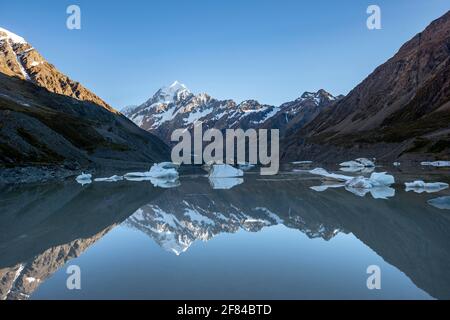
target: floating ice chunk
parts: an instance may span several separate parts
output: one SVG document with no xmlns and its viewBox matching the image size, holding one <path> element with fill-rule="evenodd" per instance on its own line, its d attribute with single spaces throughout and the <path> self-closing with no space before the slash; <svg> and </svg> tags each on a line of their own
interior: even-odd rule
<svg viewBox="0 0 450 320">
<path fill-rule="evenodd" d="M 295 162 L 291 162 L 291 164 L 298 165 L 308 164 L 312 164 L 314 162 L 312 161 L 293 161 Z"/>
<path fill-rule="evenodd" d="M 243 163 L 238 165 L 240 170 L 246 171 L 252 169 L 254 166 L 255 168 L 255 165 L 248 163 Z"/>
<path fill-rule="evenodd" d="M 236 186 L 241 184 L 244 182 L 244 178 L 219 178 L 209 177 L 209 181 L 211 185 L 212 188 L 218 190 L 226 190 L 231 189 Z"/>
<path fill-rule="evenodd" d="M 93 181 L 98 182 L 113 182 L 122 181 L 124 178 L 121 176 L 113 175 L 115 176 L 112 176 L 108 178 L 97 178 Z"/>
<path fill-rule="evenodd" d="M 395 183 L 394 177 L 385 173 L 372 173 L 369 179 L 362 176 L 357 177 L 353 177 L 344 175 L 330 173 L 324 169 L 320 168 L 317 168 L 308 172 L 312 174 L 319 175 L 330 179 L 339 181 L 344 182 L 346 187 L 360 189 L 369 189 L 377 187 L 389 186 Z"/>
<path fill-rule="evenodd" d="M 340 188 L 345 186 L 345 184 L 324 184 L 320 186 L 313 186 L 309 188 L 311 189 L 318 192 L 323 192 L 327 190 L 327 189 L 336 188 Z"/>
<path fill-rule="evenodd" d="M 358 196 L 363 197 L 368 193 L 370 193 L 373 198 L 376 199 L 387 199 L 395 196 L 395 189 L 386 186 L 382 187 L 376 187 L 368 189 L 366 188 L 354 188 L 346 186 L 345 189 L 350 192 Z"/>
<path fill-rule="evenodd" d="M 76 177 L 76 181 L 83 186 L 87 184 L 93 183 L 92 182 L 92 175 L 90 174 L 86 174 L 83 172 L 82 174 Z"/>
<path fill-rule="evenodd" d="M 128 181 L 137 182 L 151 182 L 154 187 L 165 188 L 172 188 L 180 186 L 181 184 L 178 178 L 179 177 L 173 178 L 164 178 L 144 177 L 133 177 L 129 176 L 124 178 Z"/>
<path fill-rule="evenodd" d="M 162 179 L 164 178 L 171 179 L 178 178 L 178 170 L 177 172 L 178 165 L 167 162 L 158 164 L 154 164 L 148 172 L 137 172 L 127 173 L 124 177 L 128 180 L 129 178 L 133 179 L 134 178 L 158 178 Z"/>
<path fill-rule="evenodd" d="M 435 161 L 433 162 L 421 162 L 421 165 L 424 166 L 444 167 L 450 167 L 450 161 Z"/>
<path fill-rule="evenodd" d="M 389 186 L 393 184 L 395 184 L 395 179 L 392 175 L 388 175 L 386 172 L 378 173 L 374 172 L 376 173 L 372 173 L 369 179 L 369 180 L 373 183 L 374 187 L 383 186 Z"/>
<path fill-rule="evenodd" d="M 348 161 L 340 163 L 340 166 L 343 167 L 363 167 L 365 166 L 360 163 L 356 161 Z"/>
<path fill-rule="evenodd" d="M 317 175 L 334 180 L 345 182 L 352 179 L 354 177 L 343 175 L 330 173 L 324 169 L 322 168 L 316 168 L 308 172 L 314 175 Z"/>
<path fill-rule="evenodd" d="M 334 184 L 326 184 L 319 186 L 310 187 L 313 191 L 321 192 L 325 191 L 330 188 L 338 188 L 345 187 L 346 190 L 358 196 L 363 197 L 368 193 L 370 193 L 374 199 L 387 199 L 395 196 L 395 189 L 387 186 L 383 186 L 373 187 L 372 183 L 369 183 L 369 179 L 361 177 L 357 177 L 350 180 L 346 183 Z"/>
<path fill-rule="evenodd" d="M 387 199 L 395 196 L 395 189 L 390 187 L 385 186 L 383 187 L 377 187 L 370 189 L 370 192 L 373 198 L 376 199 Z"/>
<path fill-rule="evenodd" d="M 375 167 L 375 166 L 374 162 L 366 158 L 359 158 L 355 160 L 360 163 L 365 167 Z"/>
<path fill-rule="evenodd" d="M 224 178 L 241 177 L 244 175 L 243 171 L 239 169 L 237 169 L 229 165 L 225 164 L 217 164 L 212 166 L 210 172 L 209 177 L 214 178 Z"/>
<path fill-rule="evenodd" d="M 344 172 L 353 173 L 372 173 L 375 169 L 375 167 L 364 167 L 360 166 L 362 167 L 342 167 L 341 166 L 340 171 Z"/>
<path fill-rule="evenodd" d="M 393 165 L 397 167 L 398 167 L 402 164 L 399 162 L 394 162 Z"/>
<path fill-rule="evenodd" d="M 355 194 L 359 196 L 365 196 L 369 191 L 374 199 L 386 199 L 395 196 L 395 189 L 388 187 L 396 182 L 394 177 L 385 173 L 372 173 L 371 178 L 360 177 L 356 177 L 350 180 L 345 183 L 346 190 Z"/>
<path fill-rule="evenodd" d="M 167 179 L 154 178 L 150 178 L 150 181 L 154 187 L 164 188 L 165 189 L 174 188 L 180 186 L 181 184 L 178 178 L 171 179 L 167 180 Z"/>
<path fill-rule="evenodd" d="M 443 196 L 445 197 L 441 197 L 433 199 L 428 201 L 429 204 L 439 209 L 441 209 L 450 210 L 450 196 Z"/>
<path fill-rule="evenodd" d="M 360 176 L 361 177 L 356 177 L 352 179 L 347 181 L 345 184 L 346 187 L 356 189 L 370 189 L 374 187 L 374 184 L 367 178 Z"/>
<path fill-rule="evenodd" d="M 358 158 L 357 160 L 344 162 L 339 165 L 342 167 L 375 167 L 375 166 L 374 162 L 366 158 Z"/>
<path fill-rule="evenodd" d="M 449 184 L 440 182 L 428 183 L 423 182 L 425 181 L 419 180 L 418 181 L 410 182 L 405 183 L 406 188 L 406 192 L 413 191 L 417 193 L 424 193 L 422 192 L 431 193 L 438 192 L 443 190 L 449 188 Z"/>
</svg>

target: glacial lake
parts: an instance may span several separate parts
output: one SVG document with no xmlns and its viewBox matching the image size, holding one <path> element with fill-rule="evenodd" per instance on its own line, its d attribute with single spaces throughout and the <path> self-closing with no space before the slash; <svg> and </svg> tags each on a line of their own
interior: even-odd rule
<svg viewBox="0 0 450 320">
<path fill-rule="evenodd" d="M 182 174 L 179 185 L 168 188 L 155 187 L 149 182 L 96 182 L 82 186 L 71 179 L 63 182 L 37 185 L 7 186 L 0 187 L 0 299 L 450 299 L 450 209 L 429 200 L 450 196 L 450 188 L 434 193 L 406 191 L 403 182 L 417 180 L 450 182 L 450 169 L 417 167 L 409 169 L 391 167 L 377 168 L 377 172 L 386 171 L 396 177 L 396 184 L 391 191 L 381 193 L 386 199 L 379 198 L 379 194 L 358 194 L 343 188 L 323 188 L 323 179 L 302 171 L 302 166 L 288 165 L 275 177 L 264 177 L 253 171 L 247 172 L 242 181 L 210 181 L 202 174 Z M 67 286 L 68 269 L 72 266 L 79 266 L 81 290 L 69 290 Z M 380 270 L 381 289 L 369 290 L 367 284 L 369 266 L 378 266 Z"/>
</svg>

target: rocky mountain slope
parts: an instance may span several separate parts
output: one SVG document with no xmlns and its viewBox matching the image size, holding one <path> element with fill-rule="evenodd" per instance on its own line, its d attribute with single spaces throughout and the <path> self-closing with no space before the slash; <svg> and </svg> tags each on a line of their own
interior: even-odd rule
<svg viewBox="0 0 450 320">
<path fill-rule="evenodd" d="M 21 38 L 0 28 L 0 166 L 63 164 L 73 167 L 104 166 L 125 166 L 164 160 L 169 158 L 169 149 L 162 141 L 137 126 L 85 88 L 63 75 L 41 57 L 38 52 Z"/>
<path fill-rule="evenodd" d="M 103 107 L 112 112 L 117 112 L 110 106 L 100 98 L 77 82 L 72 80 L 60 72 L 51 64 L 44 59 L 38 51 L 34 48 L 23 38 L 3 28 L 0 28 L 0 72 L 10 76 L 14 76 L 33 83 L 46 89 L 51 92 L 75 98 L 79 100 L 92 102 Z"/>
<path fill-rule="evenodd" d="M 155 93 L 148 101 L 138 107 L 126 108 L 122 111 L 140 127 L 158 136 L 166 142 L 170 144 L 170 136 L 175 129 L 184 128 L 192 129 L 196 121 L 202 121 L 203 129 L 214 128 L 221 130 L 240 128 L 244 130 L 250 128 L 279 128 L 283 132 L 289 129 L 300 128 L 314 118 L 322 108 L 328 106 L 337 99 L 322 89 L 316 93 L 304 93 L 301 98 L 278 107 L 274 106 L 261 104 L 254 100 L 248 100 L 238 104 L 232 100 L 217 100 L 204 93 L 196 95 L 189 91 L 186 86 L 176 81 L 171 86 L 162 88 Z"/>
<path fill-rule="evenodd" d="M 324 160 L 344 156 L 349 159 L 354 155 L 374 156 L 385 159 L 431 157 L 450 158 L 450 10 L 445 15 L 431 23 L 427 28 L 401 47 L 397 54 L 378 68 L 344 98 L 331 107 L 326 109 L 309 124 L 288 137 L 285 142 L 284 159 L 293 159 L 306 157 Z"/>
</svg>

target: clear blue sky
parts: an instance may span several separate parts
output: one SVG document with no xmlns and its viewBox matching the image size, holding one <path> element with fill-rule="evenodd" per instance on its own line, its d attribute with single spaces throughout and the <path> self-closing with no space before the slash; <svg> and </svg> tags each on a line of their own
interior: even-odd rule
<svg viewBox="0 0 450 320">
<path fill-rule="evenodd" d="M 450 1 L 446 0 L 314 0 L 310 1 L 292 0 L 130 0 L 126 1 L 86 0 L 15 0 L 2 2 L 0 10 L 0 25 L 24 37 L 41 52 L 43 56 L 72 78 L 79 81 L 120 110 L 124 105 L 143 103 L 160 87 L 176 80 L 183 82 L 195 93 L 206 92 L 219 99 L 231 98 L 240 101 L 253 98 L 263 103 L 277 104 L 297 98 L 304 91 L 323 88 L 334 94 L 347 93 L 379 65 L 393 55 L 402 44 L 450 9 Z M 369 4 L 378 4 L 382 11 L 382 30 L 369 31 L 366 27 L 366 9 Z M 66 29 L 66 7 L 71 4 L 80 5 L 82 12 L 82 29 L 78 31 Z"/>
</svg>

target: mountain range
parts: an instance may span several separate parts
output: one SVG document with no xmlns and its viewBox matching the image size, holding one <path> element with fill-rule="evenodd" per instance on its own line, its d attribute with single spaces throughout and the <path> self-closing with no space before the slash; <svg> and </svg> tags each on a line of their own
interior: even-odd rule
<svg viewBox="0 0 450 320">
<path fill-rule="evenodd" d="M 285 139 L 283 160 L 306 157 L 321 160 L 342 158 L 342 154 L 349 158 L 361 154 L 382 159 L 413 159 L 429 157 L 450 159 L 450 11 L 431 23 L 428 27 L 402 46 L 392 58 L 377 68 L 345 97 L 323 111 L 310 123 Z"/>
<path fill-rule="evenodd" d="M 384 160 L 411 159 L 450 159 L 450 10 L 401 47 L 397 54 L 380 66 L 346 96 L 335 97 L 324 90 L 316 92 L 306 92 L 297 100 L 277 106 L 264 105 L 254 100 L 248 100 L 238 104 L 232 100 L 219 101 L 206 94 L 194 95 L 183 85 L 178 82 L 161 89 L 142 105 L 126 109 L 124 113 L 139 126 L 163 139 L 166 143 L 170 143 L 170 133 L 177 128 L 192 128 L 194 121 L 202 121 L 204 128 L 224 129 L 229 128 L 279 128 L 282 137 L 281 148 L 283 161 L 303 160 L 336 161 L 363 156 Z"/>
<path fill-rule="evenodd" d="M 254 99 L 238 103 L 232 100 L 218 100 L 205 93 L 195 94 L 178 81 L 157 91 L 150 99 L 141 105 L 129 107 L 119 112 L 85 87 L 60 72 L 23 38 L 0 27 L 0 165 L 5 166 L 38 166 L 54 164 L 77 168 L 84 167 L 130 167 L 169 159 L 170 134 L 176 129 L 184 128 L 192 129 L 195 121 L 202 121 L 204 130 L 211 128 L 224 129 L 272 128 L 280 130 L 282 161 L 315 160 L 325 162 L 362 157 L 375 157 L 381 160 L 407 160 L 450 159 L 450 15 L 449 11 L 403 45 L 393 57 L 377 68 L 346 96 L 334 96 L 324 90 L 303 93 L 298 99 L 277 106 L 262 104 Z"/>
<path fill-rule="evenodd" d="M 317 92 L 306 92 L 296 100 L 277 106 L 261 104 L 255 100 L 248 100 L 238 103 L 232 100 L 218 100 L 205 93 L 195 95 L 183 84 L 176 81 L 171 85 L 160 89 L 147 101 L 141 105 L 123 109 L 122 112 L 140 127 L 156 135 L 169 144 L 171 135 L 175 129 L 184 128 L 193 129 L 194 124 L 198 121 L 202 122 L 204 130 L 215 128 L 220 130 L 241 128 L 245 130 L 251 128 L 278 128 L 282 134 L 293 131 L 302 127 L 317 116 L 323 108 L 342 98 L 342 96 L 336 97 L 322 89 Z"/>
</svg>

